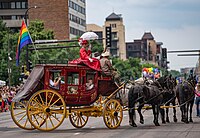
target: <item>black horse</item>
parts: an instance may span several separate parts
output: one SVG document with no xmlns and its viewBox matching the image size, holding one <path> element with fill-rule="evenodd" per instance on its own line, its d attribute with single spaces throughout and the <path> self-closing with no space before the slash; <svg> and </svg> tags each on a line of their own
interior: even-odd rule
<svg viewBox="0 0 200 138">
<path fill-rule="evenodd" d="M 144 119 L 142 114 L 141 111 L 141 110 L 145 103 L 146 104 L 151 104 L 152 106 L 153 113 L 154 117 L 154 120 L 153 121 L 156 126 L 158 126 L 160 125 L 158 121 L 160 106 L 162 102 L 163 98 L 162 91 L 160 91 L 158 87 L 153 85 L 149 86 L 145 85 L 135 85 L 130 88 L 128 94 L 128 99 L 129 117 L 129 124 L 134 127 L 138 127 L 137 126 L 134 120 L 135 120 L 135 115 L 136 117 L 135 110 L 135 105 L 137 102 L 139 103 L 137 111 L 138 111 L 140 118 L 140 123 L 144 124 Z"/>
<path fill-rule="evenodd" d="M 175 108 L 176 102 L 176 94 L 174 89 L 176 85 L 176 81 L 174 77 L 173 79 L 171 75 L 168 76 L 165 76 L 158 79 L 157 81 L 158 81 L 163 92 L 163 99 L 162 104 L 166 106 L 169 106 L 171 102 L 173 106 L 173 118 L 174 122 L 177 122 L 176 111 L 176 106 Z M 169 119 L 169 108 L 166 108 L 166 121 L 165 118 L 165 109 L 161 108 L 160 112 L 161 114 L 162 123 L 170 122 Z"/>
<path fill-rule="evenodd" d="M 176 89 L 176 93 L 178 101 L 180 106 L 181 114 L 181 121 L 186 123 L 193 122 L 192 117 L 192 110 L 194 102 L 195 95 L 194 90 L 195 92 L 195 87 L 197 82 L 195 78 L 196 77 L 191 75 L 187 80 L 187 81 L 182 82 L 182 83 L 177 85 Z M 188 121 L 188 111 L 190 111 L 190 118 Z"/>
</svg>

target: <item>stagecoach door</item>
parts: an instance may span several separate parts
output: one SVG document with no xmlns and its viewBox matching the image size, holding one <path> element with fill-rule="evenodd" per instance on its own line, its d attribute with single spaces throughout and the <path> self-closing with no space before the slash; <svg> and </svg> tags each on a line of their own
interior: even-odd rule
<svg viewBox="0 0 200 138">
<path fill-rule="evenodd" d="M 59 92 L 63 97 L 65 94 L 65 87 L 66 81 L 65 74 L 64 70 L 58 69 L 49 69 L 47 72 L 47 78 L 45 78 L 45 82 L 47 89 L 52 89 Z M 60 81 L 58 80 L 59 78 L 60 80 Z"/>
</svg>

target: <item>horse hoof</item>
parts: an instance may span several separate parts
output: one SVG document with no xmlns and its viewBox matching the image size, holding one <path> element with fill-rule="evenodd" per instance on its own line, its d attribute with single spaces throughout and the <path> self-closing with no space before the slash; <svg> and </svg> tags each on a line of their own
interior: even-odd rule
<svg viewBox="0 0 200 138">
<path fill-rule="evenodd" d="M 162 121 L 162 124 L 166 124 L 166 121 Z"/>
<path fill-rule="evenodd" d="M 166 122 L 169 123 L 170 123 L 169 119 L 167 119 Z"/>
<path fill-rule="evenodd" d="M 159 122 L 157 121 L 153 121 L 153 122 L 155 125 L 156 126 L 160 126 Z"/>
<path fill-rule="evenodd" d="M 135 124 L 128 124 L 133 127 L 137 127 L 138 126 L 134 123 Z"/>
<path fill-rule="evenodd" d="M 157 122 L 156 124 L 155 122 L 155 126 L 159 126 L 161 125 Z"/>
<path fill-rule="evenodd" d="M 177 118 L 174 118 L 174 122 L 177 122 L 178 121 Z"/>
<path fill-rule="evenodd" d="M 144 120 L 140 120 L 140 123 L 143 124 L 144 124 Z"/>
<path fill-rule="evenodd" d="M 185 119 L 181 119 L 182 122 L 186 122 Z"/>
<path fill-rule="evenodd" d="M 185 123 L 188 124 L 190 122 L 187 120 L 185 120 Z"/>
<path fill-rule="evenodd" d="M 191 119 L 188 121 L 193 123 L 193 120 Z"/>
</svg>

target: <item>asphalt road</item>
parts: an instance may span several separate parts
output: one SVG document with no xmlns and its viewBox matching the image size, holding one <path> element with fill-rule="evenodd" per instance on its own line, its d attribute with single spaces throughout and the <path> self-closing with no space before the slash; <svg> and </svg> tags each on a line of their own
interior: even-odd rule
<svg viewBox="0 0 200 138">
<path fill-rule="evenodd" d="M 120 127 L 116 129 L 112 130 L 107 128 L 104 123 L 102 117 L 95 118 L 91 117 L 85 127 L 81 129 L 77 129 L 73 127 L 70 123 L 69 119 L 65 119 L 61 126 L 55 130 L 50 132 L 43 132 L 36 130 L 24 130 L 17 127 L 12 120 L 9 112 L 0 113 L 0 138 L 66 138 L 70 137 L 77 138 L 200 138 L 200 118 L 196 117 L 195 109 L 194 108 L 193 119 L 194 123 L 185 124 L 180 121 L 180 113 L 179 108 L 177 112 L 178 122 L 176 123 L 172 122 L 172 115 L 170 115 L 171 123 L 163 124 L 160 126 L 154 126 L 153 121 L 152 111 L 150 110 L 145 111 L 144 114 L 145 124 L 141 124 L 136 121 L 138 127 L 132 127 L 128 125 L 128 112 L 124 110 L 124 115 L 123 120 Z M 172 110 L 170 110 L 170 114 L 172 114 Z M 137 118 L 138 121 L 138 115 Z"/>
</svg>

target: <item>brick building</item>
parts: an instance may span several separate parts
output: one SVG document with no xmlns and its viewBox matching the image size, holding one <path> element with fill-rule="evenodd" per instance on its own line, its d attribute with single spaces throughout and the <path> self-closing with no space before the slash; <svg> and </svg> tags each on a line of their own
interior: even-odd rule
<svg viewBox="0 0 200 138">
<path fill-rule="evenodd" d="M 42 8 L 37 8 L 29 11 L 29 20 L 40 20 L 44 21 L 45 28 L 53 30 L 55 35 L 55 39 L 69 39 L 69 28 L 68 9 L 68 1 L 64 0 L 28 0 L 28 3 L 29 7 L 32 7 L 36 5 L 40 6 Z"/>
<path fill-rule="evenodd" d="M 85 0 L 0 0 L 0 17 L 5 23 L 6 21 L 6 26 L 18 32 L 21 26 L 22 19 L 24 18 L 26 11 L 27 13 L 28 22 L 37 19 L 44 21 L 45 29 L 49 29 L 53 30 L 55 35 L 55 39 L 69 39 L 78 36 L 82 35 L 86 30 L 86 8 L 85 10 L 86 5 Z M 37 6 L 37 8 L 33 7 Z"/>
<path fill-rule="evenodd" d="M 127 55 L 126 53 L 127 58 L 131 57 L 135 58 L 139 58 L 144 62 L 145 62 L 157 65 L 161 67 L 167 68 L 167 61 L 166 48 L 162 48 L 163 43 L 161 42 L 156 42 L 151 32 L 145 32 L 142 37 L 143 38 L 135 40 L 132 42 L 126 42 L 126 49 Z"/>
</svg>

